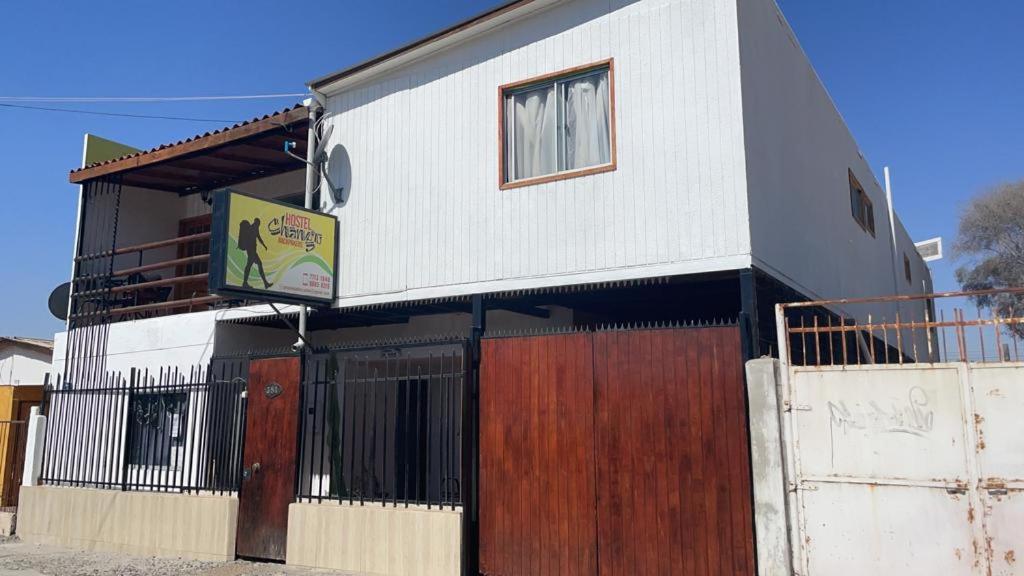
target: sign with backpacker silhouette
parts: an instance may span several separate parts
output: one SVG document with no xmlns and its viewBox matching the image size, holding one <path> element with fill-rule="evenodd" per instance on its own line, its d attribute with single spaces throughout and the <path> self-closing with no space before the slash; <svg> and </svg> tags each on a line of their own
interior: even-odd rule
<svg viewBox="0 0 1024 576">
<path fill-rule="evenodd" d="M 288 303 L 322 306 L 332 304 L 335 293 L 338 241 L 338 223 L 335 217 L 318 212 L 229 190 L 221 190 L 214 193 L 211 235 L 210 292 L 219 295 Z"/>
</svg>

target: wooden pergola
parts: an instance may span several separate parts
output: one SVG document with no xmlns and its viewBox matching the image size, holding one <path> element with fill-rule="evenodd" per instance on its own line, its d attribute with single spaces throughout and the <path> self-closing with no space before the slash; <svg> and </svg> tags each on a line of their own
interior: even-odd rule
<svg viewBox="0 0 1024 576">
<path fill-rule="evenodd" d="M 295 142 L 290 152 L 302 158 L 306 155 L 309 120 L 309 107 L 299 105 L 215 131 L 71 171 L 69 180 L 95 192 L 126 187 L 136 187 L 177 194 L 182 196 L 207 192 L 304 168 L 304 163 L 284 153 L 286 142 Z M 114 248 L 112 240 L 97 251 L 81 246 L 75 258 L 76 272 L 73 283 L 71 320 L 76 323 L 105 323 L 116 317 L 125 318 L 171 310 L 188 310 L 215 304 L 226 299 L 219 296 L 206 294 L 175 299 L 137 302 L 140 294 L 208 280 L 208 273 L 176 274 L 169 277 L 139 281 L 143 274 L 204 263 L 209 260 L 209 253 L 182 256 L 157 262 L 143 263 L 143 254 L 157 249 L 208 241 L 211 234 L 207 231 Z M 112 265 L 97 265 L 89 263 L 113 262 L 113 258 L 132 254 L 139 256 L 137 265 L 113 269 Z M 100 219 L 101 229 L 83 222 L 85 234 L 110 235 L 110 218 Z M 121 300 L 136 299 L 126 305 Z"/>
<path fill-rule="evenodd" d="M 71 183 L 84 184 L 90 181 L 117 175 L 122 186 L 134 186 L 183 194 L 198 193 L 298 169 L 302 164 L 282 153 L 286 141 L 293 141 L 297 144 L 292 153 L 305 157 L 309 117 L 307 106 L 298 105 L 292 108 L 220 130 L 203 134 L 172 144 L 163 145 L 153 149 L 71 171 L 69 179 Z"/>
</svg>

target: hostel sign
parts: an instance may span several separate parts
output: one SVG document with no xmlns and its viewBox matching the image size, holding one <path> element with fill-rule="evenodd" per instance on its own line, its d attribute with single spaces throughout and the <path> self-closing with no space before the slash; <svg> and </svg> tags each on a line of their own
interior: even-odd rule
<svg viewBox="0 0 1024 576">
<path fill-rule="evenodd" d="M 218 295 L 262 299 L 270 301 L 321 306 L 332 304 L 335 293 L 336 281 L 338 223 L 335 217 L 283 203 L 259 198 L 233 191 L 222 190 L 214 194 L 211 236 L 210 291 Z"/>
</svg>

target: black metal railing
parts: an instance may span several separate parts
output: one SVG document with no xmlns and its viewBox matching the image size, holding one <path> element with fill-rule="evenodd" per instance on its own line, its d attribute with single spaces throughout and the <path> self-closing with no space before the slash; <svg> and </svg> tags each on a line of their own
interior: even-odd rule
<svg viewBox="0 0 1024 576">
<path fill-rule="evenodd" d="M 44 484 L 109 489 L 178 492 L 235 492 L 239 487 L 245 420 L 246 365 L 234 361 L 212 369 L 202 367 L 183 372 L 179 370 L 112 372 L 98 386 L 78 387 L 59 381 L 45 389 L 44 400 L 48 418 L 42 477 Z"/>
<path fill-rule="evenodd" d="M 302 392 L 302 413 L 297 497 L 299 501 L 337 500 L 352 503 L 376 503 L 408 506 L 412 504 L 452 508 L 462 504 L 462 411 L 467 371 L 465 342 L 358 350 L 339 350 L 314 356 L 307 361 Z"/>
</svg>

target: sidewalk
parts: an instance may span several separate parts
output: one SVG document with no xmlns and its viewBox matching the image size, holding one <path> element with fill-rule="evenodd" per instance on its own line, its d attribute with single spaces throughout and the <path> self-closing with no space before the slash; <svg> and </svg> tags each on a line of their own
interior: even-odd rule
<svg viewBox="0 0 1024 576">
<path fill-rule="evenodd" d="M 278 564 L 267 564 L 244 561 L 225 562 L 205 562 L 189 560 L 131 556 L 101 552 L 87 552 L 23 543 L 13 538 L 0 538 L 0 576 L 97 576 L 101 575 L 122 576 L 349 576 L 359 576 L 354 573 L 345 573 L 289 567 Z"/>
</svg>

